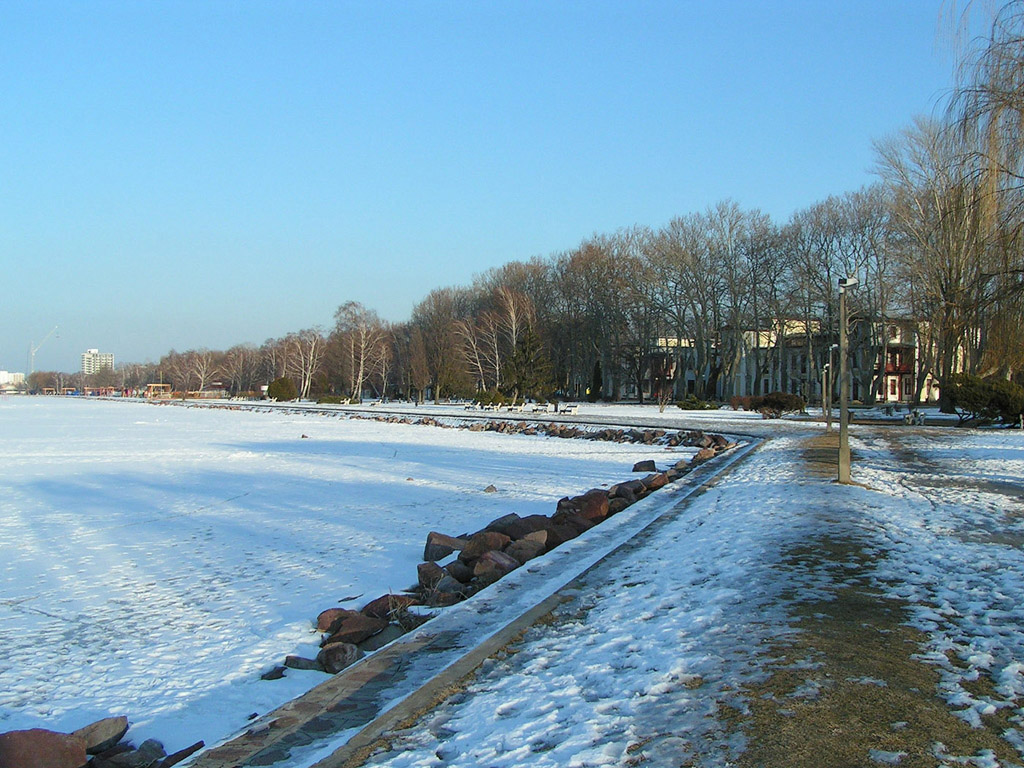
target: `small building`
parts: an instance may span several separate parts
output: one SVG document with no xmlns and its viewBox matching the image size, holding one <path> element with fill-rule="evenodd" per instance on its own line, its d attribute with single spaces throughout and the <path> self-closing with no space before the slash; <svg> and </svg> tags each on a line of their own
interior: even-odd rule
<svg viewBox="0 0 1024 768">
<path fill-rule="evenodd" d="M 151 383 L 146 386 L 144 397 L 148 399 L 172 399 L 172 386 L 168 383 Z"/>
</svg>

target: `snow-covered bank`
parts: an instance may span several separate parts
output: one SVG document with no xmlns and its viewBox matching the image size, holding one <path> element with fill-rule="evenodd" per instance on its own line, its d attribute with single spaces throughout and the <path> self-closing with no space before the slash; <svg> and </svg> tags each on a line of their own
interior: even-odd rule
<svg viewBox="0 0 1024 768">
<path fill-rule="evenodd" d="M 171 751 L 200 739 L 212 742 L 243 725 L 249 713 L 263 713 L 324 679 L 317 673 L 290 672 L 285 680 L 261 681 L 258 674 L 290 653 L 316 651 L 309 620 L 330 604 L 354 606 L 383 592 L 411 584 L 428 530 L 470 531 L 505 513 L 547 514 L 559 497 L 629 476 L 635 460 L 667 458 L 664 448 L 501 435 L 337 419 L 29 397 L 0 402 L 0 430 L 6 447 L 0 469 L 0 645 L 8 655 L 0 674 L 0 730 L 43 726 L 67 731 L 109 714 L 127 713 L 135 723 L 132 738 L 160 737 Z"/>
</svg>

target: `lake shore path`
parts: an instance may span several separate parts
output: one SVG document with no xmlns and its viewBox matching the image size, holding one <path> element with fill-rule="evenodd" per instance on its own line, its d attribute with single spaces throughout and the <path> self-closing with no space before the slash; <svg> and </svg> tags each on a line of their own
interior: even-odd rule
<svg viewBox="0 0 1024 768">
<path fill-rule="evenodd" d="M 959 429 L 864 427 L 854 433 L 854 486 L 836 484 L 837 435 L 792 424 L 754 441 L 707 477 L 691 477 L 687 490 L 626 539 L 585 537 L 590 551 L 578 574 L 546 595 L 524 575 L 467 601 L 460 617 L 445 616 L 444 628 L 414 634 L 258 723 L 244 737 L 207 752 L 193 764 L 202 768 L 249 765 L 309 766 L 608 765 L 864 766 L 1007 765 L 1021 764 L 1019 683 L 1022 655 L 1019 580 L 999 581 L 998 573 L 1021 554 L 1021 485 L 958 459 Z M 479 641 L 472 624 L 512 603 L 519 615 Z M 378 703 L 398 684 L 413 692 L 381 714 Z"/>
</svg>

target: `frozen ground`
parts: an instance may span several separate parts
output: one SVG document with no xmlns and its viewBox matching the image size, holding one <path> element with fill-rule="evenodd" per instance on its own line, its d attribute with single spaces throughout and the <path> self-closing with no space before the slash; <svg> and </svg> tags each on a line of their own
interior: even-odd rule
<svg viewBox="0 0 1024 768">
<path fill-rule="evenodd" d="M 335 605 L 354 607 L 389 590 L 400 590 L 414 581 L 425 535 L 433 529 L 458 535 L 505 513 L 550 513 L 559 497 L 627 477 L 635 460 L 666 455 L 664 448 L 502 435 L 299 415 L 255 413 L 50 398 L 11 398 L 0 402 L 0 434 L 5 444 L 0 469 L 0 675 L 0 731 L 40 726 L 66 731 L 111 714 L 127 714 L 133 722 L 132 738 L 158 737 L 171 752 L 202 738 L 210 744 L 243 726 L 249 714 L 265 712 L 325 679 L 320 674 L 291 672 L 285 680 L 261 682 L 259 674 L 291 653 L 315 655 L 317 638 L 309 624 L 320 610 Z"/>
</svg>

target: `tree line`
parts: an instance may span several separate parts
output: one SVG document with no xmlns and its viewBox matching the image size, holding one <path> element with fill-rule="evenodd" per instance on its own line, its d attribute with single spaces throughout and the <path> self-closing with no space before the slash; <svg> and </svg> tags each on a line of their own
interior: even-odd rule
<svg viewBox="0 0 1024 768">
<path fill-rule="evenodd" d="M 880 390 L 892 322 L 913 323 L 916 336 L 915 401 L 930 376 L 941 383 L 957 373 L 1019 380 L 1024 366 L 1024 263 L 1021 241 L 1024 213 L 1024 14 L 1018 1 L 1007 3 L 995 16 L 987 37 L 962 58 L 958 85 L 941 117 L 918 118 L 898 134 L 875 143 L 877 181 L 866 188 L 827 198 L 778 223 L 763 212 L 727 200 L 653 228 L 639 225 L 589 237 L 573 249 L 489 269 L 467 285 L 436 288 L 415 306 L 408 321 L 391 324 L 357 301 L 340 305 L 331 328 L 309 328 L 257 345 L 239 345 L 226 350 L 170 351 L 156 364 L 121 366 L 118 371 L 97 373 L 127 389 L 161 379 L 181 391 L 205 390 L 215 382 L 233 394 L 254 391 L 279 377 L 291 378 L 300 396 L 443 398 L 498 391 L 509 397 L 620 398 L 624 396 L 720 398 L 762 392 L 784 366 L 787 390 L 810 397 L 839 331 L 837 280 L 857 275 L 860 285 L 851 294 L 851 356 L 863 399 L 870 401 Z M 796 368 L 785 368 L 786 359 L 801 361 Z"/>
</svg>

